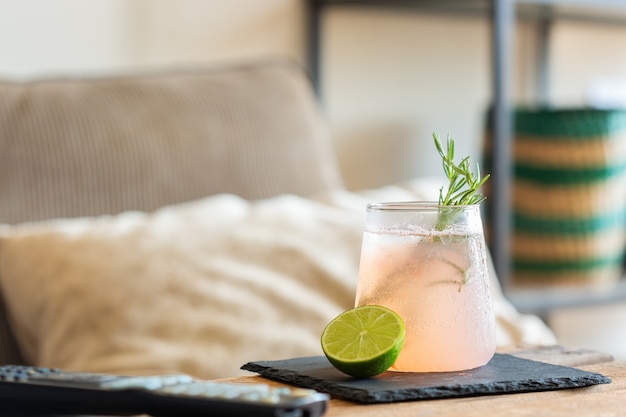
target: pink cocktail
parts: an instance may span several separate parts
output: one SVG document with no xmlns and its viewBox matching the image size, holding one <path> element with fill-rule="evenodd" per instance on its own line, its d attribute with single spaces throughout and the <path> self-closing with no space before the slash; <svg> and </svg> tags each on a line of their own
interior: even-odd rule
<svg viewBox="0 0 626 417">
<path fill-rule="evenodd" d="M 398 371 L 425 372 L 459 371 L 478 367 L 487 363 L 495 354 L 495 320 L 489 283 L 484 235 L 478 206 L 439 206 L 435 203 L 383 203 L 368 205 L 362 248 L 356 299 L 355 305 L 376 304 L 391 308 L 404 319 L 406 328 L 406 341 L 398 359 L 391 369 Z"/>
</svg>

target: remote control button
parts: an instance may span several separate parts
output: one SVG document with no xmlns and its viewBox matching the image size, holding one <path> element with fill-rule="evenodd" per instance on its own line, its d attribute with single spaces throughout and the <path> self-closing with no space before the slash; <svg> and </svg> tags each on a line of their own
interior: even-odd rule
<svg viewBox="0 0 626 417">
<path fill-rule="evenodd" d="M 271 387 L 265 384 L 238 384 L 210 381 L 199 381 L 191 383 L 170 386 L 154 391 L 158 394 L 212 399 L 239 400 L 251 402 L 259 402 L 269 404 L 277 404 L 285 399 L 302 398 L 318 393 L 314 390 L 308 389 L 281 387 Z"/>
<path fill-rule="evenodd" d="M 34 367 L 22 365 L 6 365 L 0 367 L 0 381 L 25 382 L 33 376 L 38 375 L 46 375 L 61 372 L 57 369 L 52 368 Z"/>
<path fill-rule="evenodd" d="M 104 382 L 100 384 L 101 388 L 113 390 L 132 389 L 139 389 L 154 390 L 173 385 L 193 382 L 193 378 L 187 375 L 164 375 L 162 376 L 140 377 L 119 377 L 113 380 Z"/>
<path fill-rule="evenodd" d="M 90 373 L 57 372 L 59 373 L 40 374 L 36 374 L 29 377 L 29 380 L 35 383 L 41 384 L 83 387 L 95 388 L 100 386 L 107 381 L 114 380 L 119 377 L 111 375 L 92 373 Z"/>
</svg>

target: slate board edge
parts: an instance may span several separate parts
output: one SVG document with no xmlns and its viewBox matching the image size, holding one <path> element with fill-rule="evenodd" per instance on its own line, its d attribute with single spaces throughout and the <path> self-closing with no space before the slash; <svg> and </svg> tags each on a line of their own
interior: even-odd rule
<svg viewBox="0 0 626 417">
<path fill-rule="evenodd" d="M 287 383 L 301 387 L 310 388 L 333 395 L 338 398 L 357 403 L 366 404 L 384 403 L 453 398 L 472 397 L 488 395 L 497 395 L 518 393 L 547 391 L 576 388 L 602 384 L 607 384 L 612 382 L 609 378 L 601 374 L 583 371 L 588 375 L 574 379 L 568 378 L 547 378 L 525 381 L 500 381 L 487 384 L 475 384 L 470 388 L 460 384 L 435 386 L 426 388 L 410 389 L 402 389 L 394 391 L 381 391 L 373 393 L 361 389 L 338 386 L 316 378 L 304 375 L 291 371 L 278 369 L 252 362 L 243 365 L 241 369 L 257 373 L 261 376 L 275 381 Z"/>
</svg>

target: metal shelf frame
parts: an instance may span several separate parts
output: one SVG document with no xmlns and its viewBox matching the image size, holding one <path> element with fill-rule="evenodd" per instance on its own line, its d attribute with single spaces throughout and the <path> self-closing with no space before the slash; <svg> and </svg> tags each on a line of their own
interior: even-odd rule
<svg viewBox="0 0 626 417">
<path fill-rule="evenodd" d="M 557 19 L 626 26 L 626 0 L 308 0 L 308 63 L 312 78 L 319 95 L 323 94 L 321 72 L 323 11 L 330 7 L 364 7 L 447 14 L 488 16 L 491 29 L 491 103 L 493 115 L 491 123 L 492 147 L 491 196 L 489 200 L 491 217 L 490 248 L 496 270 L 504 292 L 508 294 L 511 271 L 511 247 L 512 227 L 511 220 L 512 146 L 513 133 L 512 104 L 510 88 L 513 70 L 511 64 L 514 42 L 514 29 L 518 19 L 532 19 L 541 23 L 541 35 L 538 49 L 537 88 L 540 100 L 547 100 L 549 53 L 548 49 L 551 23 Z M 564 299 L 559 299 L 559 305 L 579 304 L 583 302 L 584 297 L 577 295 Z M 544 311 L 550 300 L 537 303 L 524 303 L 527 310 Z M 619 292 L 621 298 L 626 298 L 626 288 L 622 285 Z M 616 293 L 611 293 L 609 297 L 612 301 Z"/>
</svg>

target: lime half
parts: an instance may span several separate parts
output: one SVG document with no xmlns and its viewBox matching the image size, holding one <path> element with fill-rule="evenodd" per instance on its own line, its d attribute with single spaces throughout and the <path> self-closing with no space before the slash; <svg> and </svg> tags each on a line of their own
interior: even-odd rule
<svg viewBox="0 0 626 417">
<path fill-rule="evenodd" d="M 323 351 L 331 364 L 339 370 L 351 376 L 362 378 L 374 376 L 386 371 L 396 360 L 404 342 L 405 336 L 405 327 L 402 318 L 395 312 L 385 307 L 374 305 L 364 305 L 345 311 L 331 321 L 324 330 L 321 337 L 321 343 Z"/>
</svg>

